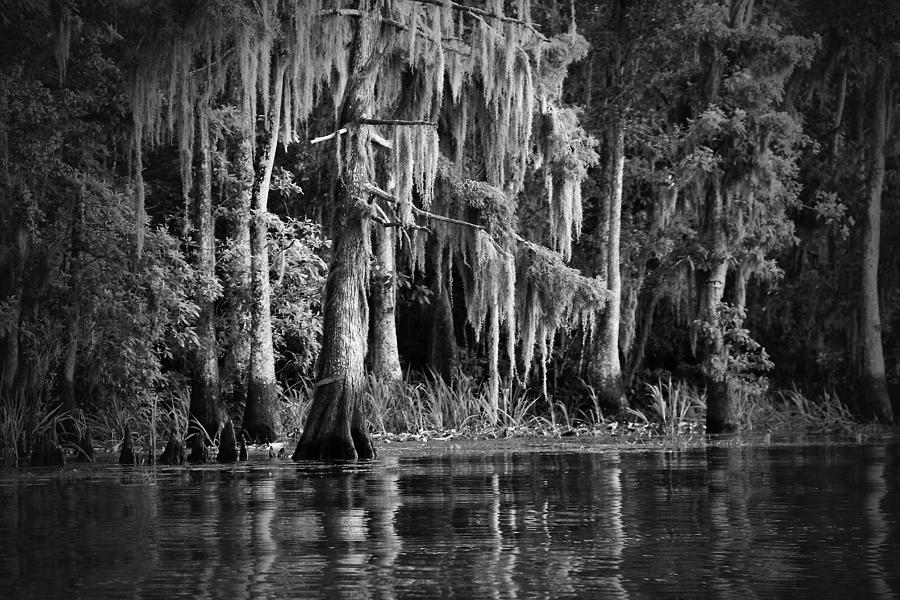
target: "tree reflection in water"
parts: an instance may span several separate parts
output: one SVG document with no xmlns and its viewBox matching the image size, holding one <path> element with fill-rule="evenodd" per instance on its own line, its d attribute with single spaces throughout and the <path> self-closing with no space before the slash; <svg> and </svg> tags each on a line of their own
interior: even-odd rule
<svg viewBox="0 0 900 600">
<path fill-rule="evenodd" d="M 900 591 L 900 570 L 892 559 L 900 553 L 900 479 L 896 444 L 710 448 L 676 452 L 623 450 L 580 445 L 569 448 L 548 443 L 505 447 L 438 446 L 421 455 L 405 450 L 369 463 L 340 465 L 272 463 L 157 469 L 92 466 L 77 470 L 0 473 L 0 598 L 92 597 L 195 598 L 327 597 L 340 598 L 696 597 L 733 598 L 788 595 L 895 597 Z"/>
</svg>

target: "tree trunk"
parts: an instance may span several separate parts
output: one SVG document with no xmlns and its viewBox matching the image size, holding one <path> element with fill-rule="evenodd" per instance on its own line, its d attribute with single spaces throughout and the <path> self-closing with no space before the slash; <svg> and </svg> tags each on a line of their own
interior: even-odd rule
<svg viewBox="0 0 900 600">
<path fill-rule="evenodd" d="M 229 265 L 230 275 L 226 291 L 231 319 L 230 343 L 226 360 L 226 376 L 230 381 L 232 388 L 230 402 L 236 406 L 246 406 L 246 400 L 251 344 L 250 334 L 252 318 L 250 313 L 251 267 L 250 230 L 251 212 L 254 183 L 253 145 L 251 123 L 244 122 L 237 138 L 237 150 L 234 160 L 236 167 L 236 183 L 232 207 L 233 213 L 230 235 L 233 250 Z"/>
<path fill-rule="evenodd" d="M 871 416 L 889 424 L 893 420 L 893 412 L 887 389 L 882 343 L 878 286 L 878 268 L 880 247 L 881 203 L 885 171 L 885 148 L 887 117 L 887 100 L 890 63 L 884 59 L 876 67 L 875 109 L 873 119 L 869 200 L 863 229 L 861 311 L 860 317 L 861 335 L 861 399 L 864 410 Z"/>
<path fill-rule="evenodd" d="M 358 175 L 358 168 L 365 170 L 358 157 L 347 156 L 346 163 L 357 163 L 357 167 L 345 165 L 344 177 L 338 182 L 333 240 L 334 248 L 325 291 L 324 335 L 313 402 L 299 443 L 293 455 L 293 460 L 350 460 L 374 458 L 375 452 L 367 433 L 361 407 L 368 312 L 366 297 L 369 254 L 367 241 L 369 233 L 368 205 L 360 190 L 352 188 L 354 181 L 348 175 Z M 347 146 L 352 148 L 353 141 L 348 140 Z"/>
<path fill-rule="evenodd" d="M 209 137 L 208 107 L 200 104 L 197 137 L 197 144 L 199 165 L 198 172 L 196 212 L 198 248 L 197 263 L 202 283 L 199 302 L 200 313 L 197 327 L 198 345 L 194 360 L 194 374 L 191 392 L 190 413 L 209 432 L 215 431 L 224 415 L 224 410 L 220 403 L 218 360 L 218 348 L 216 337 L 214 297 L 209 287 L 215 280 L 215 252 L 214 225 L 212 213 L 211 163 Z"/>
<path fill-rule="evenodd" d="M 712 187 L 705 195 L 705 221 L 701 228 L 707 255 L 708 267 L 697 272 L 700 305 L 698 310 L 701 327 L 701 369 L 705 383 L 707 398 L 706 430 L 709 434 L 732 433 L 739 431 L 738 407 L 736 400 L 736 393 L 727 372 L 727 354 L 719 311 L 728 272 L 728 242 L 726 234 L 723 173 L 710 174 Z M 706 45 L 704 52 L 708 77 L 706 95 L 707 102 L 712 105 L 718 102 L 725 64 L 721 42 L 715 41 Z M 754 0 L 725 0 L 724 5 L 728 9 L 729 27 L 744 31 L 752 20 Z"/>
<path fill-rule="evenodd" d="M 831 143 L 830 164 L 833 170 L 836 165 L 841 147 L 841 140 L 840 129 L 843 118 L 846 103 L 848 79 L 848 69 L 844 68 L 842 72 L 838 96 L 838 103 L 835 111 L 833 125 L 833 131 Z"/>
<path fill-rule="evenodd" d="M 397 342 L 396 321 L 396 281 L 395 236 L 392 228 L 377 226 L 374 231 L 375 247 L 375 257 L 381 266 L 380 277 L 373 280 L 371 288 L 372 322 L 372 335 L 370 349 L 370 367 L 375 376 L 386 382 L 399 382 L 402 378 Z"/>
<path fill-rule="evenodd" d="M 488 390 L 489 412 L 488 417 L 491 425 L 497 425 L 499 414 L 499 369 L 498 365 L 499 359 L 500 324 L 500 302 L 493 301 L 488 314 L 489 321 L 488 326 L 488 361 L 489 369 Z"/>
<path fill-rule="evenodd" d="M 706 233 L 709 252 L 709 270 L 699 272 L 698 287 L 702 290 L 700 308 L 702 361 L 701 366 L 706 385 L 707 401 L 707 433 L 733 433 L 739 430 L 736 399 L 727 374 L 727 355 L 719 312 L 728 270 L 726 236 L 724 218 L 724 200 L 721 175 L 713 175 L 713 190 L 707 194 L 707 212 Z"/>
<path fill-rule="evenodd" d="M 640 319 L 636 325 L 636 341 L 632 349 L 625 376 L 625 383 L 629 386 L 633 385 L 637 374 L 643 365 L 646 348 L 652 328 L 656 307 L 662 295 L 658 288 L 658 284 L 654 281 L 653 286 L 646 292 L 649 297 L 638 305 L 644 307 Z"/>
<path fill-rule="evenodd" d="M 259 155 L 252 199 L 251 236 L 251 339 L 250 365 L 245 410 L 242 427 L 244 432 L 252 439 L 258 442 L 270 442 L 275 440 L 277 433 L 277 395 L 271 318 L 268 244 L 267 235 L 267 200 L 278 140 L 278 129 L 280 125 L 285 65 L 280 63 L 275 70 L 274 91 L 264 137 L 265 145 Z"/>
<path fill-rule="evenodd" d="M 746 308 L 747 285 L 749 280 L 750 274 L 748 265 L 743 260 L 735 266 L 734 275 L 734 279 L 733 300 L 734 306 L 742 311 Z"/>
<path fill-rule="evenodd" d="M 66 326 L 66 345 L 63 363 L 60 372 L 59 392 L 63 410 L 70 413 L 79 407 L 75 394 L 74 377 L 78 353 L 78 335 L 80 323 L 82 262 L 81 257 L 81 236 L 84 225 L 84 208 L 82 196 L 78 195 L 75 200 L 76 204 L 72 219 L 70 268 L 69 313 Z"/>
<path fill-rule="evenodd" d="M 631 355 L 636 341 L 638 310 L 641 289 L 644 285 L 645 267 L 639 265 L 638 272 L 631 277 L 622 282 L 620 294 L 620 327 L 619 344 L 620 354 L 626 361 L 623 371 L 627 371 L 627 358 Z"/>
<path fill-rule="evenodd" d="M 368 126 L 353 125 L 361 118 L 371 117 L 377 72 L 371 67 L 380 61 L 376 48 L 378 33 L 373 22 L 363 19 L 359 24 L 351 53 L 351 75 L 336 130 L 346 125 L 347 133 L 335 139 L 339 154 L 339 175 L 336 181 L 332 230 L 333 250 L 325 291 L 323 337 L 313 402 L 302 434 L 292 460 L 365 460 L 374 458 L 376 453 L 368 434 L 362 406 L 368 326 L 367 292 L 370 254 L 370 203 L 363 186 L 370 181 L 371 153 Z"/>
<path fill-rule="evenodd" d="M 7 327 L 4 335 L 0 340 L 0 351 L 2 351 L 2 364 L 0 364 L 0 391 L 8 397 L 12 396 L 19 369 L 19 342 L 20 324 L 23 306 L 24 278 L 28 247 L 28 240 L 26 228 L 17 222 L 14 226 L 14 242 L 11 258 L 7 259 L 9 265 L 7 279 L 3 283 L 6 292 L 0 298 L 10 300 L 12 306 Z"/>
<path fill-rule="evenodd" d="M 446 383 L 450 383 L 457 365 L 457 350 L 454 325 L 450 295 L 450 261 L 443 258 L 449 255 L 450 250 L 439 251 L 438 244 L 433 243 L 430 255 L 433 261 L 430 271 L 430 286 L 434 291 L 431 304 L 428 308 L 431 325 L 428 342 L 428 362 L 435 375 L 440 376 Z"/>
<path fill-rule="evenodd" d="M 598 345 L 594 361 L 595 378 L 598 389 L 598 398 L 604 406 L 617 410 L 624 410 L 627 406 L 619 355 L 619 335 L 621 316 L 620 242 L 624 163 L 624 123 L 621 116 L 616 116 L 610 134 L 611 175 L 609 201 L 610 207 L 608 225 L 609 237 L 606 266 L 607 284 L 611 297 L 607 303 L 600 327 Z"/>
</svg>

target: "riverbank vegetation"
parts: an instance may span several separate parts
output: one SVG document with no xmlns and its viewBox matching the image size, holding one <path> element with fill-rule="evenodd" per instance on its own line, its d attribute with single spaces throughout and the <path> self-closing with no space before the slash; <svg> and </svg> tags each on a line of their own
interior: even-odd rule
<svg viewBox="0 0 900 600">
<path fill-rule="evenodd" d="M 897 188 L 900 9 L 888 0 L 755 2 L 751 0 L 597 1 L 484 0 L 131 1 L 26 0 L 0 3 L 0 460 L 8 464 L 57 462 L 62 449 L 90 461 L 94 447 L 119 448 L 124 440 L 156 458 L 169 439 L 209 444 L 236 430 L 237 444 L 290 440 L 293 459 L 370 459 L 379 440 L 412 436 L 607 435 L 627 431 L 663 436 L 774 431 L 834 432 L 894 422 L 900 377 L 900 337 Z"/>
</svg>

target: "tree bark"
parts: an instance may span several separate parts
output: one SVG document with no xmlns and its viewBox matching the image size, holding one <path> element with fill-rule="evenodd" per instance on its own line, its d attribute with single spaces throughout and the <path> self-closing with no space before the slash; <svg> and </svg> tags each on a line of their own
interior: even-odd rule
<svg viewBox="0 0 900 600">
<path fill-rule="evenodd" d="M 199 301 L 200 314 L 197 327 L 198 345 L 194 359 L 194 374 L 191 392 L 190 413 L 209 432 L 215 431 L 224 415 L 219 392 L 218 348 L 216 337 L 214 297 L 209 289 L 201 289 Z M 198 247 L 197 262 L 203 288 L 215 281 L 215 252 L 214 225 L 212 213 L 212 184 L 209 136 L 208 108 L 202 101 L 198 107 L 198 129 L 197 134 L 198 173 L 196 210 Z"/>
<path fill-rule="evenodd" d="M 620 245 L 624 163 L 624 123 L 621 115 L 616 115 L 611 128 L 609 145 L 611 159 L 609 195 L 608 248 L 606 259 L 607 288 L 611 296 L 606 305 L 605 313 L 601 321 L 598 344 L 594 361 L 594 377 L 597 385 L 598 397 L 603 406 L 622 411 L 627 405 L 619 355 L 619 337 L 621 317 L 621 304 Z"/>
<path fill-rule="evenodd" d="M 252 199 L 251 238 L 251 339 L 250 365 L 245 410 L 242 428 L 251 439 L 261 443 L 274 441 L 277 434 L 277 396 L 274 354 L 272 335 L 267 224 L 267 200 L 278 142 L 284 81 L 285 65 L 282 61 L 275 69 L 274 90 L 264 136 L 265 145 L 259 155 Z"/>
<path fill-rule="evenodd" d="M 707 402 L 707 432 L 712 434 L 737 432 L 739 428 L 736 399 L 727 374 L 727 355 L 719 312 L 728 271 L 727 246 L 724 217 L 724 199 L 721 174 L 713 174 L 712 191 L 707 194 L 706 234 L 709 257 L 708 269 L 699 271 L 698 288 L 702 290 L 700 311 L 702 360 L 701 367 L 706 384 Z"/>
<path fill-rule="evenodd" d="M 370 253 L 370 207 L 365 185 L 370 181 L 371 151 L 367 126 L 353 125 L 363 118 L 371 118 L 377 72 L 371 68 L 379 59 L 376 48 L 378 32 L 374 23 L 362 18 L 359 23 L 351 54 L 351 76 L 335 130 L 347 125 L 347 134 L 336 137 L 340 169 L 335 185 L 335 206 L 332 225 L 333 253 L 325 289 L 323 340 L 313 401 L 302 435 L 292 456 L 292 460 L 365 460 L 374 458 L 376 453 L 368 434 L 362 406 L 368 326 L 367 294 Z"/>
<path fill-rule="evenodd" d="M 381 266 L 381 276 L 372 282 L 371 291 L 372 319 L 372 336 L 370 349 L 370 367 L 375 376 L 386 382 L 399 382 L 402 378 L 397 342 L 396 319 L 396 269 L 394 232 L 392 228 L 376 226 L 374 231 L 375 247 L 375 257 Z"/>
<path fill-rule="evenodd" d="M 881 330 L 878 285 L 878 267 L 880 250 L 881 204 L 885 172 L 885 144 L 886 138 L 888 81 L 890 65 L 887 59 L 883 59 L 876 68 L 875 95 L 875 105 L 871 146 L 871 164 L 868 206 L 863 228 L 862 261 L 862 279 L 860 324 L 861 328 L 861 395 L 863 408 L 870 416 L 887 423 L 893 422 L 893 412 L 887 389 Z"/>
<path fill-rule="evenodd" d="M 368 314 L 366 299 L 368 252 L 366 241 L 368 234 L 369 220 L 364 200 L 340 183 L 338 189 L 336 219 L 340 225 L 334 237 L 334 253 L 326 285 L 323 344 L 319 361 L 318 380 L 313 402 L 303 433 L 293 456 L 293 460 L 350 460 L 374 458 L 375 452 L 367 433 L 361 407 L 361 398 L 364 381 L 364 363 Z"/>
</svg>

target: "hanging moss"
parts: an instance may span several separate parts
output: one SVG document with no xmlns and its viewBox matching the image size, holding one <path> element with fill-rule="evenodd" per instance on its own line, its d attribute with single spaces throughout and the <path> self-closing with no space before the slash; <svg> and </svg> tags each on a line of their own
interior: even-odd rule
<svg viewBox="0 0 900 600">
<path fill-rule="evenodd" d="M 507 331 L 505 349 L 514 367 L 517 331 L 524 330 L 529 339 L 527 364 L 536 343 L 545 357 L 549 332 L 581 319 L 581 307 L 563 312 L 543 297 L 558 278 L 577 281 L 574 270 L 522 269 L 516 219 L 516 202 L 530 171 L 544 168 L 546 200 L 551 208 L 550 243 L 559 252 L 558 265 L 570 255 L 570 237 L 581 229 L 580 183 L 595 156 L 572 111 L 558 107 L 560 74 L 583 50 L 583 40 L 574 32 L 548 41 L 530 25 L 530 2 L 489 0 L 480 7 L 449 2 L 425 3 L 412 0 L 362 1 L 350 9 L 344 2 L 325 0 L 289 3 L 261 0 L 257 3 L 230 3 L 198 8 L 177 26 L 157 33 L 145 49 L 130 90 L 134 109 L 137 155 L 144 142 L 157 143 L 175 139 L 180 149 L 183 185 L 190 190 L 195 113 L 226 102 L 240 107 L 241 123 L 252 130 L 259 117 L 279 113 L 278 140 L 288 145 L 319 99 L 329 97 L 334 109 L 333 150 L 338 166 L 346 156 L 365 163 L 353 171 L 353 189 L 376 183 L 372 139 L 389 139 L 392 152 L 386 174 L 399 223 L 412 226 L 426 211 L 477 224 L 477 229 L 432 219 L 428 224 L 440 250 L 465 267 L 464 287 L 469 321 L 479 334 L 487 328 L 491 353 L 491 389 L 496 398 L 500 330 Z M 406 244 L 414 269 L 425 268 L 425 231 L 406 231 Z M 453 139 L 455 164 L 440 160 L 440 134 L 447 131 Z M 350 53 L 360 39 L 374 40 L 363 57 Z M 541 330 L 536 326 L 544 309 L 555 311 Z M 534 119 L 539 110 L 548 126 L 535 131 Z M 278 106 L 272 106 L 273 89 L 285 89 Z M 358 93 L 363 82 L 374 82 L 364 100 Z M 477 165 L 479 172 L 463 178 L 464 168 Z M 548 274 L 548 283 L 537 284 L 538 272 Z M 369 117 L 387 121 L 376 126 L 364 122 Z M 581 288 L 570 282 L 572 300 Z M 358 122 L 341 122 L 348 113 Z"/>
<path fill-rule="evenodd" d="M 583 276 L 578 270 L 566 266 L 558 253 L 531 243 L 519 244 L 516 256 L 516 268 L 518 276 L 516 311 L 522 362 L 525 371 L 523 378 L 527 378 L 535 346 L 539 348 L 542 361 L 546 361 L 548 354 L 547 350 L 558 330 L 580 327 L 591 336 L 594 329 L 596 317 L 610 297 L 604 281 Z"/>
</svg>

